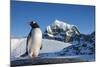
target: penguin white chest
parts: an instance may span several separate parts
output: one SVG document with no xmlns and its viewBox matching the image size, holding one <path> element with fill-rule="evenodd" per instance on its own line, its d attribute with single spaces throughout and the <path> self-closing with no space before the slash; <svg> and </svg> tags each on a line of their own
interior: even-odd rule
<svg viewBox="0 0 100 67">
<path fill-rule="evenodd" d="M 41 28 L 37 28 L 33 30 L 32 33 L 31 38 L 31 42 L 29 48 L 29 56 L 32 58 L 37 57 L 39 53 L 42 41 L 42 33 L 40 29 Z"/>
</svg>

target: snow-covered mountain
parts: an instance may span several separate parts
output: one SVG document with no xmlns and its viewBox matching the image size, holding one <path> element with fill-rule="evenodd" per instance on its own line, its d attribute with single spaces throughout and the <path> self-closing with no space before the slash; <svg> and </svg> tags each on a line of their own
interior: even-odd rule
<svg viewBox="0 0 100 67">
<path fill-rule="evenodd" d="M 82 34 L 79 36 L 77 36 L 73 37 L 71 41 L 69 42 L 73 45 L 66 47 L 60 51 L 51 53 L 43 53 L 39 55 L 42 57 L 51 57 L 52 56 L 57 57 L 62 56 L 60 57 L 64 56 L 62 57 L 69 57 L 67 56 L 72 57 L 76 57 L 77 56 L 82 59 L 89 61 L 94 61 L 95 59 L 95 32 L 92 33 L 87 35 L 83 34 Z"/>
<path fill-rule="evenodd" d="M 86 35 L 82 34 L 78 37 L 73 38 L 72 45 L 72 46 L 67 47 L 62 50 L 63 51 L 58 52 L 60 56 L 61 55 L 65 55 L 69 56 L 76 55 L 91 55 L 95 54 L 95 32 L 91 33 L 90 35 Z"/>
<path fill-rule="evenodd" d="M 47 26 L 44 33 L 43 34 L 43 38 L 56 40 L 65 42 L 69 42 L 70 39 L 76 35 L 80 35 L 80 34 L 79 30 L 77 26 L 72 24 L 67 24 L 69 23 L 58 20 L 55 20 L 53 23 Z"/>
</svg>

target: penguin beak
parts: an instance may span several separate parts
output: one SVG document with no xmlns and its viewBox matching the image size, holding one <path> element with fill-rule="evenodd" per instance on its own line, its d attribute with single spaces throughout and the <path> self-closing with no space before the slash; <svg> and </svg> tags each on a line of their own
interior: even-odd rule
<svg viewBox="0 0 100 67">
<path fill-rule="evenodd" d="M 33 21 L 31 21 L 30 24 L 31 27 L 33 25 Z"/>
</svg>

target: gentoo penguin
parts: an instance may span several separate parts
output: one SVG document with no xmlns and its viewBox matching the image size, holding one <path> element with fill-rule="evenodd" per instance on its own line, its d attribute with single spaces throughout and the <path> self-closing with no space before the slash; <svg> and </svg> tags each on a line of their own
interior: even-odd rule
<svg viewBox="0 0 100 67">
<path fill-rule="evenodd" d="M 27 55 L 32 58 L 34 58 L 38 56 L 39 54 L 39 52 L 42 46 L 41 44 L 42 42 L 42 32 L 39 26 L 36 22 L 32 21 L 30 24 L 31 28 L 32 28 L 27 38 L 26 47 L 26 53 L 21 56 L 26 56 Z"/>
</svg>

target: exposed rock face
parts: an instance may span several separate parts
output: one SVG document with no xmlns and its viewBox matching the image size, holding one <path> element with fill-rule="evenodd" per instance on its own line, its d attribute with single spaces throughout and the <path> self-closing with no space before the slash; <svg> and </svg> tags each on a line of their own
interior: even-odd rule
<svg viewBox="0 0 100 67">
<path fill-rule="evenodd" d="M 75 55 L 91 55 L 95 54 L 95 32 L 94 32 L 89 35 L 87 35 L 81 34 L 78 38 L 77 35 L 75 39 L 74 37 L 72 43 L 73 45 L 65 48 L 60 52 L 57 53 L 60 55 L 68 55 L 66 56 L 70 55 L 68 56 Z"/>
<path fill-rule="evenodd" d="M 75 25 L 69 24 L 65 22 L 57 20 L 55 20 L 54 23 L 53 23 L 50 25 L 48 25 L 43 35 L 43 38 L 52 39 L 59 40 L 60 41 L 69 42 L 71 38 L 75 36 L 76 35 L 80 35 L 80 33 L 78 29 Z"/>
</svg>

